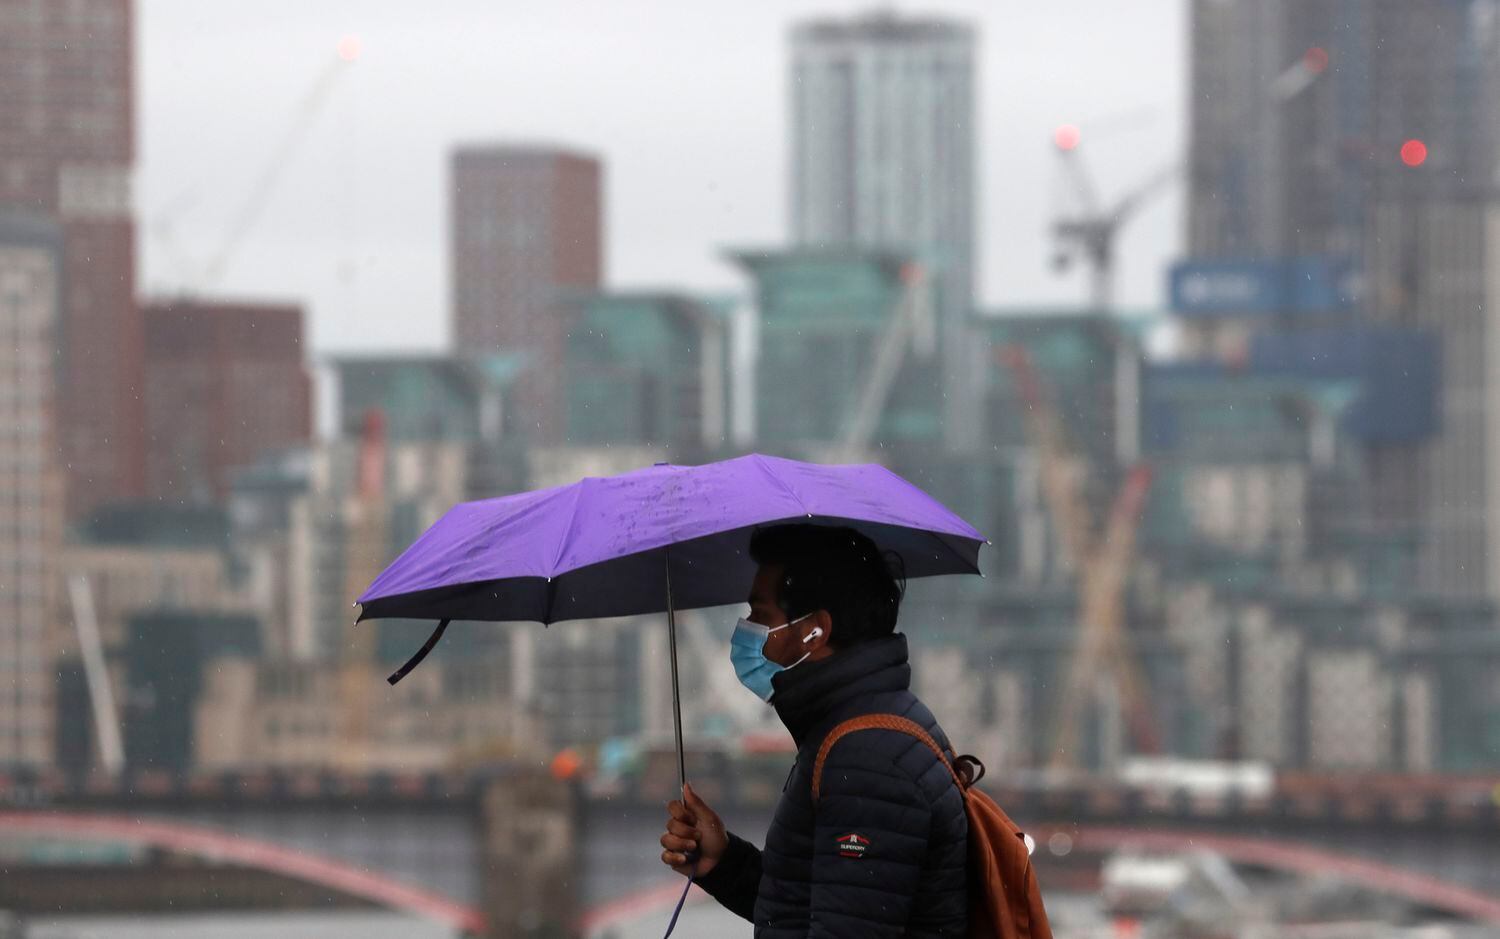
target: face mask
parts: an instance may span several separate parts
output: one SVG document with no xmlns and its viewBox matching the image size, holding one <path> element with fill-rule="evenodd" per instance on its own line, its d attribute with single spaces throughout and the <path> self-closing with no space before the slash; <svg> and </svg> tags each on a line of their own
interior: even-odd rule
<svg viewBox="0 0 1500 939">
<path fill-rule="evenodd" d="M 740 618 L 732 635 L 730 655 L 737 675 L 743 685 L 763 700 L 769 702 L 773 694 L 772 677 L 785 669 L 799 664 L 807 658 L 810 653 L 806 653 L 790 666 L 783 666 L 766 658 L 763 649 L 769 633 L 789 628 L 814 614 L 809 613 L 791 622 L 772 628 Z"/>
</svg>

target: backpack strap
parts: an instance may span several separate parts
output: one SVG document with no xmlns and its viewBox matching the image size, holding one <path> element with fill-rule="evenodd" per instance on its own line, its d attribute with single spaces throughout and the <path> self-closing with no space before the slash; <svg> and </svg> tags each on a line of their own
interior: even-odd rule
<svg viewBox="0 0 1500 939">
<path fill-rule="evenodd" d="M 930 734 L 918 724 L 906 718 L 888 714 L 870 714 L 844 721 L 835 727 L 825 738 L 820 746 L 813 769 L 812 788 L 813 802 L 818 800 L 823 769 L 828 753 L 835 744 L 847 734 L 868 729 L 879 729 L 892 730 L 910 735 L 925 744 L 938 758 L 949 771 L 961 792 L 967 788 L 953 764 Z"/>
</svg>

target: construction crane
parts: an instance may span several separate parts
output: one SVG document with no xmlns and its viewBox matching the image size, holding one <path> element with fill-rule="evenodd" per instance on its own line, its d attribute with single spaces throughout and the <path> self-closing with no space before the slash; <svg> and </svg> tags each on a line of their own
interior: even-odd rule
<svg viewBox="0 0 1500 939">
<path fill-rule="evenodd" d="M 842 434 L 830 455 L 831 462 L 846 463 L 863 459 L 873 438 L 908 349 L 914 349 L 920 355 L 931 355 L 935 347 L 935 325 L 931 299 L 930 275 L 926 265 L 909 260 L 900 267 L 901 290 L 900 295 L 876 343 L 874 360 L 854 400 Z"/>
<path fill-rule="evenodd" d="M 1059 273 L 1066 272 L 1080 256 L 1090 267 L 1090 305 L 1097 310 L 1111 310 L 1114 298 L 1115 245 L 1121 229 L 1154 197 L 1160 193 L 1180 175 L 1182 167 L 1176 160 L 1151 173 L 1112 204 L 1104 206 L 1078 151 L 1082 138 L 1079 127 L 1069 124 L 1057 128 L 1053 136 L 1062 178 L 1078 208 L 1077 213 L 1060 215 L 1052 225 L 1056 247 L 1052 263 Z M 1328 53 L 1320 47 L 1312 47 L 1270 82 L 1266 90 L 1267 100 L 1275 105 L 1289 101 L 1310 88 L 1328 67 Z"/>
<path fill-rule="evenodd" d="M 1152 754 L 1161 748 L 1148 700 L 1149 688 L 1129 647 L 1124 621 L 1124 593 L 1140 518 L 1151 483 L 1151 468 L 1138 463 L 1127 475 L 1099 537 L 1083 492 L 1081 475 L 1088 470 L 1070 456 L 1057 415 L 1044 393 L 1024 347 L 1010 346 L 999 350 L 1000 361 L 1012 371 L 1027 412 L 1027 431 L 1040 459 L 1044 497 L 1063 545 L 1078 568 L 1080 604 L 1079 640 L 1062 689 L 1052 743 L 1051 768 L 1064 771 L 1076 768 L 1080 720 L 1085 706 L 1099 698 L 1101 678 L 1110 677 L 1118 690 L 1137 750 Z M 1058 242 L 1057 267 L 1064 270 L 1080 254 L 1092 267 L 1090 302 L 1095 310 L 1108 311 L 1112 306 L 1115 241 L 1121 229 L 1148 200 L 1175 179 L 1181 168 L 1174 163 L 1154 173 L 1106 209 L 1076 152 L 1081 139 L 1079 128 L 1066 124 L 1053 135 L 1064 175 L 1082 209 L 1078 215 L 1060 218 L 1053 227 Z M 1308 90 L 1328 67 L 1328 53 L 1315 46 L 1270 82 L 1266 94 L 1271 103 L 1284 103 Z"/>
<path fill-rule="evenodd" d="M 1129 646 L 1124 621 L 1124 596 L 1127 576 L 1134 555 L 1135 533 L 1151 482 L 1151 469 L 1141 464 L 1131 469 L 1116 499 L 1103 538 L 1081 574 L 1080 647 L 1070 661 L 1069 677 L 1064 686 L 1053 744 L 1052 767 L 1066 770 L 1076 767 L 1080 719 L 1085 702 L 1098 699 L 1100 676 L 1113 674 L 1137 751 L 1154 754 L 1162 749 L 1149 704 L 1149 687 Z"/>
<path fill-rule="evenodd" d="M 1085 497 L 1079 464 L 1070 454 L 1057 413 L 1046 396 L 1026 349 L 1010 344 L 998 350 L 999 360 L 1011 373 L 1026 410 L 1027 432 L 1040 460 L 1042 490 L 1057 533 L 1077 569 L 1080 595 L 1079 641 L 1069 663 L 1068 679 L 1063 688 L 1053 735 L 1051 768 L 1063 771 L 1075 769 L 1080 721 L 1084 705 L 1099 698 L 1101 678 L 1112 677 L 1119 691 L 1138 752 L 1159 753 L 1160 743 L 1148 699 L 1149 689 L 1130 650 L 1124 626 L 1124 592 L 1135 543 L 1135 534 L 1151 481 L 1151 469 L 1142 463 L 1131 470 L 1119 492 L 1101 538 L 1096 535 L 1092 515 Z"/>
<path fill-rule="evenodd" d="M 198 291 L 218 286 L 241 245 L 263 213 L 292 158 L 315 124 L 341 80 L 361 54 L 361 43 L 358 37 L 350 35 L 339 40 L 334 57 L 329 60 L 292 112 L 292 120 L 272 151 L 270 157 L 245 190 L 243 200 L 234 214 L 221 244 L 196 276 L 189 275 L 189 290 Z M 175 219 L 199 202 L 199 189 L 185 190 L 151 220 L 150 231 L 181 271 L 190 269 L 176 247 L 173 231 Z"/>
<path fill-rule="evenodd" d="M 77 572 L 69 575 L 67 585 L 90 698 L 101 767 L 107 774 L 116 775 L 123 771 L 125 765 L 122 726 L 110 679 L 94 605 L 91 583 L 86 573 Z"/>
<path fill-rule="evenodd" d="M 343 509 L 346 522 L 346 596 L 358 596 L 378 576 L 386 559 L 387 529 L 385 490 L 386 436 L 384 412 L 373 408 L 364 415 L 357 461 L 355 489 Z M 369 723 L 376 684 L 376 632 L 373 621 L 359 624 L 351 620 L 343 631 L 338 670 L 338 732 L 335 749 L 337 766 L 346 771 L 367 772 L 371 755 Z"/>
<path fill-rule="evenodd" d="M 736 736 L 763 723 L 768 711 L 761 702 L 753 696 L 745 695 L 733 671 L 729 666 L 728 643 L 711 636 L 713 628 L 710 622 L 700 614 L 686 616 L 680 632 L 687 638 L 686 648 L 695 663 L 706 686 L 705 705 L 704 710 L 709 718 L 717 717 L 727 722 L 731 735 Z"/>
<path fill-rule="evenodd" d="M 1053 267 L 1064 273 L 1080 255 L 1088 264 L 1091 272 L 1090 304 L 1096 310 L 1109 310 L 1113 305 L 1115 245 L 1120 229 L 1154 196 L 1165 189 L 1178 175 L 1181 166 L 1173 163 L 1153 173 L 1110 206 L 1104 207 L 1078 153 L 1080 136 L 1076 128 L 1068 125 L 1056 131 L 1054 138 L 1064 179 L 1070 186 L 1081 209 L 1078 215 L 1060 217 L 1053 223 L 1053 232 L 1057 245 Z"/>
</svg>

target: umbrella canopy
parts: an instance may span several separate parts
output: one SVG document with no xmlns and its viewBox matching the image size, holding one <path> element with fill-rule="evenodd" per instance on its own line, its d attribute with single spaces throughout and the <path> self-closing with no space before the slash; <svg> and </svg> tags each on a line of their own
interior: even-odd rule
<svg viewBox="0 0 1500 939">
<path fill-rule="evenodd" d="M 587 478 L 572 485 L 455 505 L 382 573 L 359 599 L 362 619 L 385 617 L 544 622 L 622 616 L 743 603 L 756 570 L 747 549 L 754 529 L 785 521 L 851 526 L 902 557 L 907 577 L 978 572 L 977 556 L 984 537 L 965 521 L 901 477 L 878 465 L 825 466 L 754 454 L 717 463 L 691 467 L 662 464 L 613 477 Z"/>
</svg>

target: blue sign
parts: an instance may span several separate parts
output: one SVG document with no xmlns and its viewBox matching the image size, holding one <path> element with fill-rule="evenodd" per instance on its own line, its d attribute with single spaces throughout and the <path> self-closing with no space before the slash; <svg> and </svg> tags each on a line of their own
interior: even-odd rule
<svg viewBox="0 0 1500 939">
<path fill-rule="evenodd" d="M 1349 309 L 1357 298 L 1358 282 L 1351 264 L 1333 259 L 1312 257 L 1308 258 L 1190 260 L 1173 265 L 1169 275 L 1171 309 L 1184 316 L 1227 316 L 1266 315 L 1278 313 L 1311 314 L 1335 312 Z"/>
</svg>

